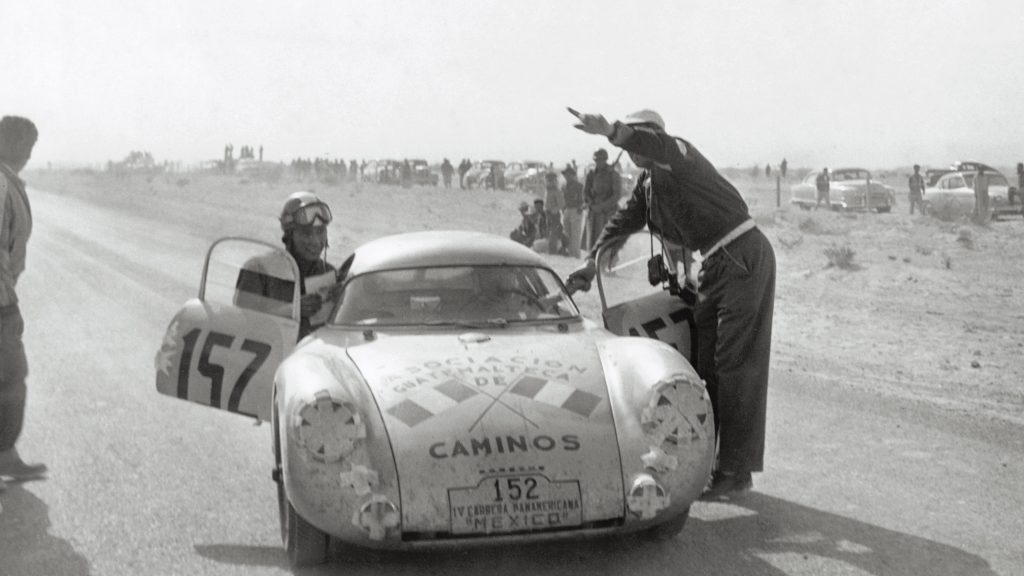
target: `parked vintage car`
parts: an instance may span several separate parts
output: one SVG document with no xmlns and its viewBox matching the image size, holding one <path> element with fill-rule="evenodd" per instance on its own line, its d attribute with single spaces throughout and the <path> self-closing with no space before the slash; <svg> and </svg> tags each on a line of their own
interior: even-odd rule
<svg viewBox="0 0 1024 576">
<path fill-rule="evenodd" d="M 297 566 L 325 562 L 331 539 L 368 548 L 399 549 L 533 541 L 632 532 L 663 539 L 680 532 L 711 471 L 715 448 L 714 416 L 707 390 L 686 357 L 695 342 L 692 310 L 679 298 L 661 290 L 605 308 L 605 328 L 581 316 L 561 280 L 540 255 L 506 238 L 474 232 L 435 231 L 403 234 L 379 239 L 359 247 L 344 265 L 343 291 L 326 325 L 296 344 L 299 310 L 298 267 L 287 253 L 270 244 L 239 238 L 218 239 L 207 254 L 197 299 L 188 301 L 171 321 L 156 359 L 156 385 L 159 393 L 271 422 L 273 476 L 276 485 L 282 536 L 290 563 Z M 268 296 L 240 291 L 242 275 L 271 274 L 265 266 L 258 273 L 246 264 L 254 259 L 283 263 L 267 281 L 287 289 Z M 602 304 L 629 262 L 637 264 L 646 279 L 648 258 L 621 256 L 615 277 L 599 283 Z M 649 235 L 636 244 L 643 250 L 652 245 Z"/>
<path fill-rule="evenodd" d="M 468 188 L 485 188 L 505 190 L 505 182 L 504 171 L 506 163 L 500 160 L 485 160 L 474 164 L 465 176 L 465 183 Z"/>
<path fill-rule="evenodd" d="M 383 159 L 375 161 L 373 168 L 376 174 L 375 181 L 382 184 L 389 184 L 396 185 L 401 184 L 401 180 L 403 165 L 403 161 L 392 159 Z"/>
<path fill-rule="evenodd" d="M 869 171 L 861 168 L 838 168 L 830 171 L 831 184 L 829 197 L 831 209 L 846 211 L 864 211 L 889 212 L 895 204 L 895 193 L 892 188 L 873 179 Z M 813 171 L 806 175 L 801 182 L 791 187 L 791 203 L 808 210 L 817 204 L 817 194 L 816 179 L 820 171 Z"/>
<path fill-rule="evenodd" d="M 974 182 L 979 165 L 984 167 L 988 177 L 991 218 L 995 220 L 1003 216 L 1015 216 L 1024 214 L 1021 199 L 1004 175 L 992 167 L 975 162 L 960 162 L 954 165 L 954 171 L 942 175 L 933 186 L 927 187 L 923 199 L 923 203 L 926 213 L 938 216 L 954 217 L 972 213 L 975 205 Z"/>
<path fill-rule="evenodd" d="M 947 169 L 925 169 L 925 187 L 934 187 L 942 176 L 955 171 L 952 167 Z"/>
<path fill-rule="evenodd" d="M 414 159 L 410 161 L 412 172 L 412 183 L 416 185 L 437 186 L 439 182 L 439 175 L 431 170 L 429 163 L 424 159 Z"/>
<path fill-rule="evenodd" d="M 531 190 L 535 193 L 542 193 L 545 188 L 545 175 L 549 170 L 548 163 L 537 161 L 527 161 L 523 163 L 524 171 L 516 176 L 515 178 L 507 181 L 511 182 L 515 189 L 522 190 Z"/>
</svg>

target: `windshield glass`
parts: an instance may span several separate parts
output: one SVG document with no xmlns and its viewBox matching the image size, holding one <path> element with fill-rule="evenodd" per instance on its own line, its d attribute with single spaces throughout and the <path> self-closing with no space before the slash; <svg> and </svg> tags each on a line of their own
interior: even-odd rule
<svg viewBox="0 0 1024 576">
<path fill-rule="evenodd" d="M 451 266 L 392 270 L 369 273 L 353 277 L 346 283 L 341 302 L 333 320 L 333 324 L 366 326 L 451 325 L 491 326 L 535 320 L 576 318 L 579 312 L 569 298 L 555 274 L 547 269 L 524 266 Z"/>
<path fill-rule="evenodd" d="M 832 173 L 831 178 L 832 181 L 841 181 L 866 180 L 869 176 L 869 172 L 862 170 L 838 170 Z"/>
</svg>

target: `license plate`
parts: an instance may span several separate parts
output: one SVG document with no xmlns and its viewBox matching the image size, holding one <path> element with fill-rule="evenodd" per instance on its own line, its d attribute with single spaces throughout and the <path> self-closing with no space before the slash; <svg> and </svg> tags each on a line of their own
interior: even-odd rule
<svg viewBox="0 0 1024 576">
<path fill-rule="evenodd" d="M 472 487 L 450 488 L 448 492 L 452 533 L 456 535 L 501 534 L 554 530 L 579 526 L 582 522 L 582 505 L 578 480 L 552 481 L 542 475 L 524 475 L 489 477 Z"/>
</svg>

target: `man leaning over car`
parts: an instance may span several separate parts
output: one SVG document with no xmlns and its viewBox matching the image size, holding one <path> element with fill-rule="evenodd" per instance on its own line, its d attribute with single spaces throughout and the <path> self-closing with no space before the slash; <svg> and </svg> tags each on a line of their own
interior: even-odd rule
<svg viewBox="0 0 1024 576">
<path fill-rule="evenodd" d="M 579 121 L 575 126 L 586 133 L 606 136 L 611 143 L 626 150 L 635 164 L 644 169 L 626 206 L 618 210 L 601 233 L 583 266 L 572 272 L 567 280 L 568 290 L 587 289 L 596 274 L 595 256 L 602 246 L 647 227 L 667 241 L 703 254 L 700 298 L 695 310 L 698 333 L 697 370 L 706 383 L 714 407 L 719 440 L 718 465 L 711 484 L 702 497 L 709 499 L 726 497 L 752 489 L 752 472 L 762 472 L 765 440 L 766 406 L 776 270 L 774 252 L 767 238 L 757 229 L 740 194 L 690 142 L 667 134 L 661 115 L 647 109 L 627 116 L 625 121 L 610 123 L 600 114 L 582 114 L 570 109 Z"/>
</svg>

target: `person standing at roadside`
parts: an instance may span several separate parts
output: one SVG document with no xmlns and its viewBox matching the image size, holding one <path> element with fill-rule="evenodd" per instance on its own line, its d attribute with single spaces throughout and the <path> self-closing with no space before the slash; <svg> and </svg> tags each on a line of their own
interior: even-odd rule
<svg viewBox="0 0 1024 576">
<path fill-rule="evenodd" d="M 1016 192 L 1017 201 L 1021 203 L 1023 211 L 1024 209 L 1024 163 L 1018 163 L 1016 168 L 1018 180 Z M 1008 198 L 1009 203 L 1012 205 L 1014 201 L 1012 190 Z"/>
<path fill-rule="evenodd" d="M 910 205 L 909 212 L 913 216 L 915 205 L 918 205 L 920 214 L 924 214 L 923 196 L 925 191 L 925 182 L 923 177 L 920 173 L 920 166 L 916 164 L 913 167 L 914 173 L 908 179 L 909 192 L 908 196 Z"/>
<path fill-rule="evenodd" d="M 593 158 L 596 167 L 586 174 L 583 190 L 584 206 L 587 212 L 586 218 L 584 246 L 588 251 L 592 248 L 605 225 L 618 208 L 619 199 L 622 195 L 622 184 L 618 173 L 607 163 L 608 157 L 607 151 L 602 148 L 595 151 Z"/>
<path fill-rule="evenodd" d="M 15 446 L 23 428 L 26 404 L 28 365 L 23 343 L 24 322 L 20 310 L 16 287 L 17 280 L 25 268 L 27 244 L 32 231 L 32 214 L 25 184 L 18 175 L 29 160 L 38 137 L 37 127 L 29 119 L 16 116 L 5 116 L 0 121 L 0 489 L 4 489 L 4 478 L 19 480 L 38 478 L 47 472 L 45 464 L 29 464 L 23 461 Z"/>
<path fill-rule="evenodd" d="M 784 157 L 780 164 L 780 173 L 783 180 L 785 180 L 787 175 L 788 163 L 787 161 Z"/>
<path fill-rule="evenodd" d="M 829 210 L 831 209 L 830 200 L 830 180 L 828 168 L 826 166 L 818 175 L 815 180 L 817 192 L 817 199 L 815 209 L 817 210 L 824 201 L 825 208 Z"/>
<path fill-rule="evenodd" d="M 443 162 L 440 168 L 442 173 L 443 184 L 446 189 L 450 189 L 451 185 L 452 177 L 454 172 L 454 168 L 450 162 L 448 158 L 444 158 Z"/>
<path fill-rule="evenodd" d="M 989 178 L 983 166 L 979 166 L 978 170 L 974 178 L 974 191 L 975 199 L 974 218 L 976 223 L 983 224 L 987 222 L 990 216 L 989 195 Z"/>
<path fill-rule="evenodd" d="M 460 163 L 458 167 L 459 183 L 460 189 L 465 189 L 465 176 L 471 167 L 471 163 L 468 158 L 464 158 Z"/>
<path fill-rule="evenodd" d="M 562 173 L 566 182 L 563 188 L 563 197 L 565 205 L 562 211 L 562 223 L 566 240 L 565 250 L 568 256 L 579 259 L 582 235 L 582 229 L 583 184 L 578 181 L 576 168 L 568 163 Z"/>
<path fill-rule="evenodd" d="M 546 172 L 545 177 L 546 186 L 544 204 L 546 227 L 546 250 L 540 250 L 552 254 L 561 254 L 563 229 L 562 225 L 561 214 L 565 204 L 562 191 L 558 185 L 558 178 L 556 172 Z"/>
<path fill-rule="evenodd" d="M 713 405 L 719 445 L 717 469 L 703 499 L 726 498 L 753 488 L 752 473 L 763 471 L 769 366 L 776 271 L 774 251 L 769 241 L 756 226 L 741 195 L 689 141 L 666 134 L 664 120 L 654 111 L 642 110 L 611 124 L 600 114 L 583 114 L 569 109 L 579 120 L 574 126 L 585 133 L 606 136 L 611 143 L 624 149 L 638 167 L 643 168 L 626 206 L 617 211 L 602 232 L 582 266 L 570 273 L 566 283 L 570 291 L 589 288 L 597 272 L 596 255 L 601 246 L 611 245 L 646 227 L 668 242 L 703 254 L 698 303 L 694 309 L 698 336 L 697 371 L 705 381 Z"/>
</svg>

